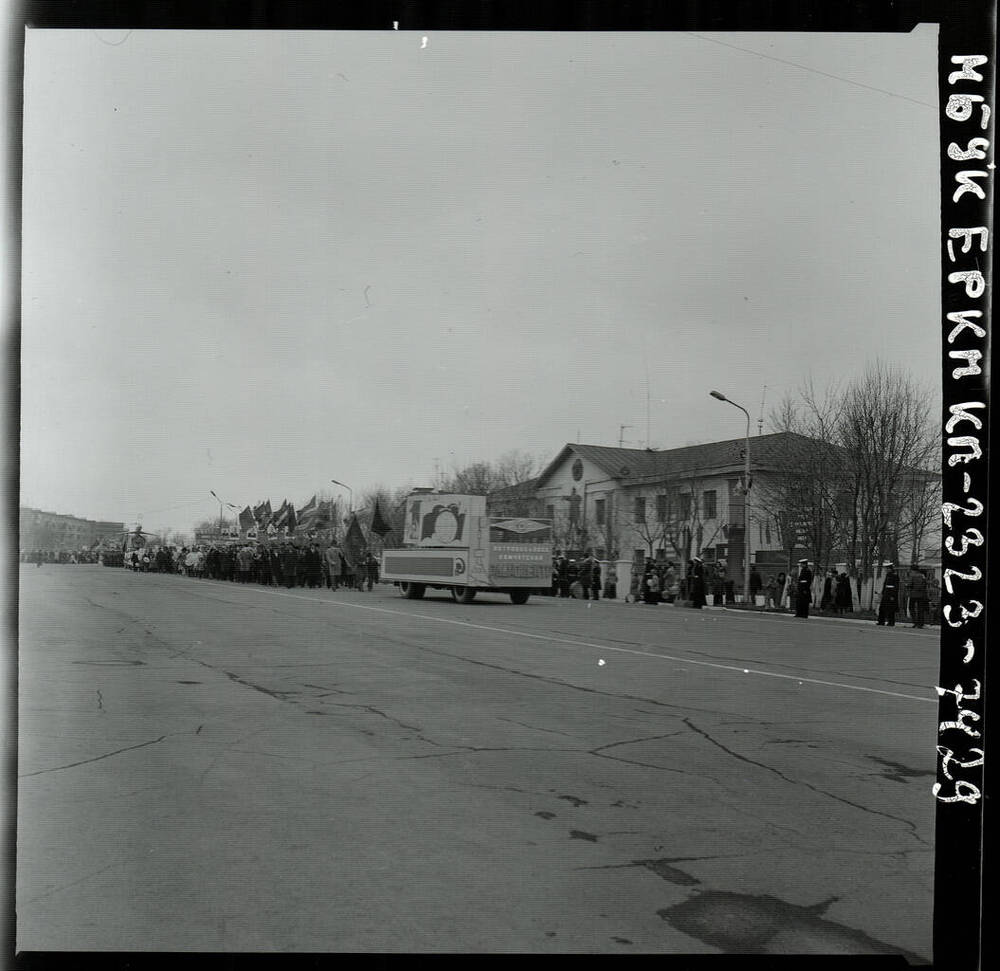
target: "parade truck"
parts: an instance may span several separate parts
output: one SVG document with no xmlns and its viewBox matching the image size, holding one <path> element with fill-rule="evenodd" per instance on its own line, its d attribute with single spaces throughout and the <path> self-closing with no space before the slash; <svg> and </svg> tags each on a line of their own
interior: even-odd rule
<svg viewBox="0 0 1000 971">
<path fill-rule="evenodd" d="M 381 559 L 381 579 L 396 585 L 403 597 L 420 600 L 428 589 L 448 591 L 459 603 L 470 603 L 478 593 L 508 594 L 513 604 L 525 604 L 532 592 L 550 589 L 552 572 L 552 520 L 505 516 L 487 516 L 485 496 L 434 493 L 428 490 L 412 493 L 406 500 L 402 548 L 384 550 Z"/>
</svg>

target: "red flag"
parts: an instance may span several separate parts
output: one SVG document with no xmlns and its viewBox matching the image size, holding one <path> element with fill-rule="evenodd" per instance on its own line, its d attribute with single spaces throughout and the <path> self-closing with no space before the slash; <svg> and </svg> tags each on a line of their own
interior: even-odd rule
<svg viewBox="0 0 1000 971">
<path fill-rule="evenodd" d="M 365 543 L 364 536 L 355 513 L 352 517 L 341 547 L 344 558 L 353 569 L 357 569 L 363 562 Z"/>
<path fill-rule="evenodd" d="M 376 498 L 375 508 L 373 513 L 370 527 L 371 531 L 382 537 L 391 532 L 393 527 L 386 522 L 381 513 L 379 502 Z"/>
<path fill-rule="evenodd" d="M 252 511 L 248 505 L 239 514 L 239 527 L 241 531 L 246 532 L 254 528 L 255 524 L 255 519 Z"/>
</svg>

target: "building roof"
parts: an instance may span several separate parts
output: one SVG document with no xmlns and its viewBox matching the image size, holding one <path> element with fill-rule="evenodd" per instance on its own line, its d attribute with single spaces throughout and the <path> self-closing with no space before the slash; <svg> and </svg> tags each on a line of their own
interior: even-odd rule
<svg viewBox="0 0 1000 971">
<path fill-rule="evenodd" d="M 488 499 L 525 498 L 532 498 L 540 479 L 536 477 L 491 491 L 488 495 Z"/>
<path fill-rule="evenodd" d="M 745 437 L 666 450 L 638 449 L 568 443 L 544 470 L 534 484 L 538 488 L 565 460 L 568 454 L 575 453 L 599 467 L 611 478 L 639 482 L 665 477 L 742 471 L 744 464 L 742 452 L 746 441 Z M 836 447 L 795 433 L 784 432 L 765 435 L 752 436 L 750 440 L 751 469 L 762 470 L 780 464 L 782 453 L 789 447 Z"/>
</svg>

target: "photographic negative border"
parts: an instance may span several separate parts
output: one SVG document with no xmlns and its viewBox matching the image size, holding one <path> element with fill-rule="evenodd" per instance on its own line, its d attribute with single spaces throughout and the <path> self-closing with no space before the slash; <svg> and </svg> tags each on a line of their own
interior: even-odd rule
<svg viewBox="0 0 1000 971">
<path fill-rule="evenodd" d="M 928 797 L 936 800 L 934 967 L 972 969 L 985 960 L 981 929 L 986 795 L 986 724 L 989 562 L 989 401 L 994 163 L 996 8 L 994 0 L 830 3 L 824 0 L 760 6 L 766 12 L 717 0 L 682 5 L 628 4 L 606 0 L 570 3 L 535 0 L 499 4 L 483 0 L 444 3 L 384 0 L 345 6 L 274 0 L 195 0 L 165 4 L 119 0 L 30 0 L 13 6 L 7 43 L 12 68 L 8 91 L 8 198 L 11 221 L 8 238 L 16 255 L 8 262 L 8 329 L 4 339 L 9 374 L 5 413 L 10 471 L 5 477 L 8 507 L 8 636 L 17 644 L 17 536 L 13 524 L 17 497 L 19 278 L 21 56 L 24 28 L 351 30 L 446 30 L 671 31 L 676 30 L 908 31 L 921 22 L 939 24 L 938 84 L 940 125 L 942 450 L 943 582 L 936 781 Z M 5 839 L 4 951 L 13 957 L 13 898 L 16 753 L 7 755 L 3 822 Z M 16 740 L 17 650 L 3 656 L 7 682 L 4 733 Z M 21 954 L 12 966 L 35 967 L 57 963 L 56 955 Z M 890 166 L 906 160 L 871 160 L 873 178 L 891 178 Z M 102 967 L 125 966 L 112 956 L 101 955 Z"/>
</svg>

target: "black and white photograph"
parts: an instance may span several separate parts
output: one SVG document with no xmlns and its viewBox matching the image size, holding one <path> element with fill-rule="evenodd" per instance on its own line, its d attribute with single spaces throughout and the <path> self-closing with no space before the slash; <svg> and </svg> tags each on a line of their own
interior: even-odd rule
<svg viewBox="0 0 1000 971">
<path fill-rule="evenodd" d="M 940 672 L 956 563 L 943 533 L 942 310 L 940 26 L 932 22 L 904 31 L 666 30 L 438 30 L 401 21 L 370 30 L 25 28 L 21 174 L 14 930 L 16 952 L 713 955 L 881 955 L 934 964 L 935 859 L 942 784 L 981 757 L 969 678 L 953 690 L 961 748 L 939 736 Z M 946 164 L 975 171 L 992 161 L 992 121 L 969 123 L 970 160 Z M 980 248 L 974 231 L 959 230 L 951 253 Z M 984 67 L 969 58 L 954 69 L 965 81 Z"/>
</svg>

